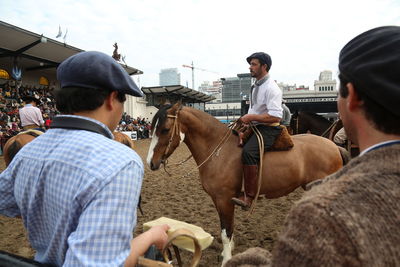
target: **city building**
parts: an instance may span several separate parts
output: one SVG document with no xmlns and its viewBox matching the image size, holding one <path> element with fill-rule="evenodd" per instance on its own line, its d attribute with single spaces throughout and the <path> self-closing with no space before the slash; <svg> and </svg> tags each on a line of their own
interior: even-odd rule
<svg viewBox="0 0 400 267">
<path fill-rule="evenodd" d="M 252 79 L 250 73 L 244 73 L 242 74 L 237 74 L 237 77 L 222 78 L 222 103 L 240 103 L 244 99 L 248 99 L 250 95 L 250 91 L 252 83 Z"/>
<path fill-rule="evenodd" d="M 199 91 L 205 94 L 215 97 L 215 100 L 213 100 L 213 103 L 218 103 L 222 102 L 222 82 L 221 80 L 217 80 L 217 81 L 210 82 L 208 81 L 204 81 L 199 87 Z"/>
<path fill-rule="evenodd" d="M 301 85 L 297 86 L 296 84 L 292 85 L 287 84 L 282 82 L 277 83 L 279 87 L 280 87 L 283 92 L 293 91 L 304 90 L 309 90 L 309 87 L 307 86 Z"/>
<path fill-rule="evenodd" d="M 159 74 L 159 84 L 160 86 L 179 85 L 181 84 L 181 77 L 179 72 L 178 74 L 178 69 L 176 68 L 168 68 L 166 69 L 161 69 L 160 73 Z"/>
<path fill-rule="evenodd" d="M 336 80 L 334 79 L 332 79 L 332 71 L 326 70 L 324 71 L 322 71 L 319 76 L 319 80 L 315 80 L 314 83 L 314 90 L 317 91 L 321 92 L 326 91 L 335 91 L 337 90 L 336 85 Z"/>
</svg>

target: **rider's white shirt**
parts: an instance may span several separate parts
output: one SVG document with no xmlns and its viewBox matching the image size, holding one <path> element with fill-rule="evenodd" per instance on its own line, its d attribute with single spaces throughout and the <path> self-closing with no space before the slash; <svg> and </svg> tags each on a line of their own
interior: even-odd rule
<svg viewBox="0 0 400 267">
<path fill-rule="evenodd" d="M 255 85 L 253 91 L 251 100 L 252 104 L 249 109 L 248 114 L 267 114 L 275 117 L 282 118 L 283 114 L 283 110 L 281 105 L 282 103 L 282 91 L 273 79 L 270 76 L 264 83 L 259 86 Z"/>
</svg>

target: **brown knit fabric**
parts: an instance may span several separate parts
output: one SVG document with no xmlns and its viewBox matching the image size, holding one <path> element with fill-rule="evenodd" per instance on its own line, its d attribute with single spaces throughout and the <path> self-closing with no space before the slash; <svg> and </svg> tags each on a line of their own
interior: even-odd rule
<svg viewBox="0 0 400 267">
<path fill-rule="evenodd" d="M 242 253 L 237 254 L 227 262 L 224 266 L 225 267 L 264 267 L 269 266 L 270 262 L 271 253 L 268 251 L 264 249 L 257 247 L 252 248 L 248 249 Z"/>
<path fill-rule="evenodd" d="M 326 178 L 323 182 L 306 193 L 289 214 L 286 220 L 285 227 L 274 248 L 272 262 L 272 266 L 400 266 L 400 145 L 392 145 L 374 150 L 354 159 L 340 171 Z"/>
</svg>

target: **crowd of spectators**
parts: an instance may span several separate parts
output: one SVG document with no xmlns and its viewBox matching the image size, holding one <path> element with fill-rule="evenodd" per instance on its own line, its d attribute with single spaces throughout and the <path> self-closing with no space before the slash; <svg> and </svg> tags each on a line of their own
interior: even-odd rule
<svg viewBox="0 0 400 267">
<path fill-rule="evenodd" d="M 140 139 L 149 138 L 150 133 L 151 125 L 150 121 L 146 118 L 137 117 L 136 119 L 133 118 L 125 112 L 124 113 L 118 126 L 116 130 L 119 131 L 136 131 L 137 133 L 137 138 Z"/>
<path fill-rule="evenodd" d="M 2 149 L 6 141 L 11 137 L 19 133 L 22 129 L 19 116 L 19 110 L 23 105 L 23 97 L 28 95 L 33 96 L 39 100 L 38 108 L 41 110 L 45 123 L 45 127 L 48 128 L 53 117 L 59 113 L 56 108 L 54 98 L 52 94 L 53 87 L 37 85 L 23 85 L 13 81 L 7 81 L 0 85 L 0 148 Z M 120 122 L 117 128 L 117 131 L 137 131 L 137 139 L 149 138 L 149 134 L 151 125 L 148 119 L 138 117 L 135 119 L 128 114 L 124 113 Z"/>
<path fill-rule="evenodd" d="M 19 133 L 22 129 L 19 116 L 19 109 L 23 106 L 23 102 L 22 98 L 25 96 L 32 96 L 39 100 L 38 108 L 41 110 L 45 124 L 47 127 L 50 123 L 52 118 L 58 113 L 55 107 L 55 103 L 52 94 L 52 88 L 48 86 L 36 85 L 22 85 L 21 83 L 10 80 L 0 85 L 0 127 L 1 149 L 5 142 L 11 137 Z"/>
</svg>

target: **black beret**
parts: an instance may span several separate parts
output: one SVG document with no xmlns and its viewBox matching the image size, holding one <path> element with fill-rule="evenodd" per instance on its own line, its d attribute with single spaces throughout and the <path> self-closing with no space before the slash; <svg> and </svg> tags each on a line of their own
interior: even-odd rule
<svg viewBox="0 0 400 267">
<path fill-rule="evenodd" d="M 400 26 L 385 26 L 372 29 L 359 35 L 346 44 L 341 50 L 339 58 L 339 70 L 342 76 L 357 86 L 357 90 L 361 91 L 374 101 L 397 116 L 400 116 L 400 108 L 399 104 L 400 98 Z"/>
<path fill-rule="evenodd" d="M 67 87 L 79 87 L 95 89 L 108 89 L 113 91 L 117 91 L 134 96 L 142 96 L 142 93 L 138 87 L 120 64 L 112 57 L 100 52 L 94 51 L 88 51 L 86 52 L 81 52 L 70 57 L 61 63 L 57 69 L 57 77 L 62 88 Z"/>
<path fill-rule="evenodd" d="M 21 97 L 24 102 L 27 103 L 36 102 L 36 104 L 40 104 L 40 100 L 35 97 L 32 95 L 26 95 Z"/>
<path fill-rule="evenodd" d="M 266 53 L 262 52 L 256 52 L 251 55 L 246 59 L 249 64 L 250 64 L 250 61 L 255 58 L 256 59 L 257 59 L 261 62 L 259 63 L 265 64 L 269 67 L 267 67 L 268 71 L 271 67 L 272 63 L 271 57 Z"/>
</svg>

